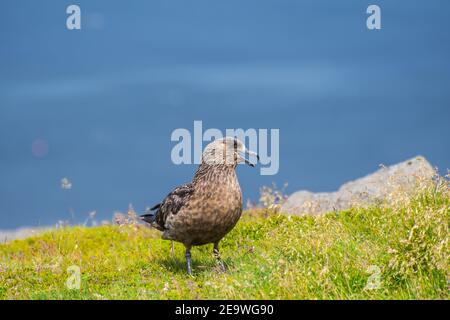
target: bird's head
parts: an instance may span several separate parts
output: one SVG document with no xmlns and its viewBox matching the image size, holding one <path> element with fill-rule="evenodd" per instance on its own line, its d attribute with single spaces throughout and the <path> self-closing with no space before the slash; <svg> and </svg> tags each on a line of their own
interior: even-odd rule
<svg viewBox="0 0 450 320">
<path fill-rule="evenodd" d="M 247 156 L 255 156 L 258 162 L 260 157 L 255 152 L 248 150 L 245 146 L 239 139 L 231 137 L 225 137 L 214 141 L 207 145 L 202 155 L 202 163 L 210 164 L 211 165 L 224 164 L 232 166 L 235 166 L 240 163 L 245 163 L 250 166 L 254 167 L 256 165 L 248 160 Z"/>
</svg>

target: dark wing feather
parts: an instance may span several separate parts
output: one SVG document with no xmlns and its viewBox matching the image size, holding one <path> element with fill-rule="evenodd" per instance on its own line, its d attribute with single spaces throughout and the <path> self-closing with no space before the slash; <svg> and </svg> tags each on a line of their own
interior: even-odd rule
<svg viewBox="0 0 450 320">
<path fill-rule="evenodd" d="M 150 211 L 152 211 L 160 208 L 161 204 L 162 203 L 159 203 L 154 206 L 155 207 L 150 208 Z"/>
<path fill-rule="evenodd" d="M 162 231 L 164 230 L 164 226 L 168 215 L 171 214 L 177 214 L 180 210 L 187 202 L 190 196 L 194 191 L 194 189 L 191 183 L 189 183 L 177 187 L 170 193 L 168 194 L 162 202 L 154 206 L 151 210 L 158 210 L 154 213 L 146 214 L 142 216 L 143 220 L 149 223 L 156 228 Z"/>
</svg>

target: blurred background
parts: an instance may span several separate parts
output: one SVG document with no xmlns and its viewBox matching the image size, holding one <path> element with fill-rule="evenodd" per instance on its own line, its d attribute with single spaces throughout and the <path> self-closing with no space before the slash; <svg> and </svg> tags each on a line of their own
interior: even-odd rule
<svg viewBox="0 0 450 320">
<path fill-rule="evenodd" d="M 161 200 L 175 185 L 190 181 L 196 165 L 173 165 L 169 154 L 175 144 L 169 140 L 175 128 L 193 129 L 193 120 L 202 120 L 204 128 L 280 128 L 280 170 L 276 176 L 261 176 L 258 170 L 242 166 L 238 172 L 245 200 L 258 201 L 260 186 L 289 182 L 288 193 L 301 189 L 332 192 L 345 182 L 376 170 L 381 163 L 388 165 L 422 154 L 445 174 L 450 158 L 450 54 L 449 1 L 434 1 L 236 0 L 68 1 L 0 1 L 0 229 L 52 225 L 60 219 L 79 224 L 94 210 L 98 220 L 110 219 L 115 211 L 126 211 L 130 202 L 138 212 Z M 380 5 L 382 14 L 382 30 L 369 31 L 366 26 L 366 9 L 371 4 Z M 82 29 L 70 31 L 66 27 L 66 8 L 71 4 L 80 5 Z M 67 177 L 65 188 L 60 182 Z"/>
</svg>

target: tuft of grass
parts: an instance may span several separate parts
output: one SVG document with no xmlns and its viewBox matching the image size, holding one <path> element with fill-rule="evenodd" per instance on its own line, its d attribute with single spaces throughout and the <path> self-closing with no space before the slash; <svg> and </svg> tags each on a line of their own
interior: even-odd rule
<svg viewBox="0 0 450 320">
<path fill-rule="evenodd" d="M 37 236 L 0 245 L 0 299 L 448 299 L 449 226 L 450 200 L 448 182 L 440 180 L 434 186 L 421 191 L 397 207 L 380 206 L 348 210 L 319 216 L 288 216 L 266 209 L 246 211 L 237 226 L 221 243 L 221 253 L 227 271 L 221 272 L 212 256 L 212 246 L 196 247 L 192 250 L 194 277 L 186 274 L 184 258 L 184 247 L 176 243 L 171 253 L 171 242 L 160 239 L 158 232 L 136 224 L 94 227 L 65 227 Z M 79 289 L 72 286 L 78 279 L 73 267 L 80 270 Z"/>
</svg>

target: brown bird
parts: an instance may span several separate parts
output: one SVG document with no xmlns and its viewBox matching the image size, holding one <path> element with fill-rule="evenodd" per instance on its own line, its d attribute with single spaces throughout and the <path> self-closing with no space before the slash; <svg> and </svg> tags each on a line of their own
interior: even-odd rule
<svg viewBox="0 0 450 320">
<path fill-rule="evenodd" d="M 238 221 L 242 212 L 242 194 L 235 170 L 236 166 L 240 163 L 245 163 L 253 167 L 255 166 L 244 155 L 254 155 L 259 161 L 259 156 L 254 152 L 247 150 L 242 142 L 236 138 L 227 137 L 213 141 L 207 145 L 202 155 L 201 162 L 191 182 L 177 187 L 165 197 L 163 201 L 149 210 L 154 211 L 141 216 L 143 220 L 162 232 L 162 239 L 172 240 L 182 243 L 186 249 L 185 255 L 188 273 L 192 275 L 190 250 L 192 246 L 196 246 L 214 243 L 213 254 L 223 269 L 218 246 L 219 242 L 227 233 L 231 231 Z"/>
</svg>

